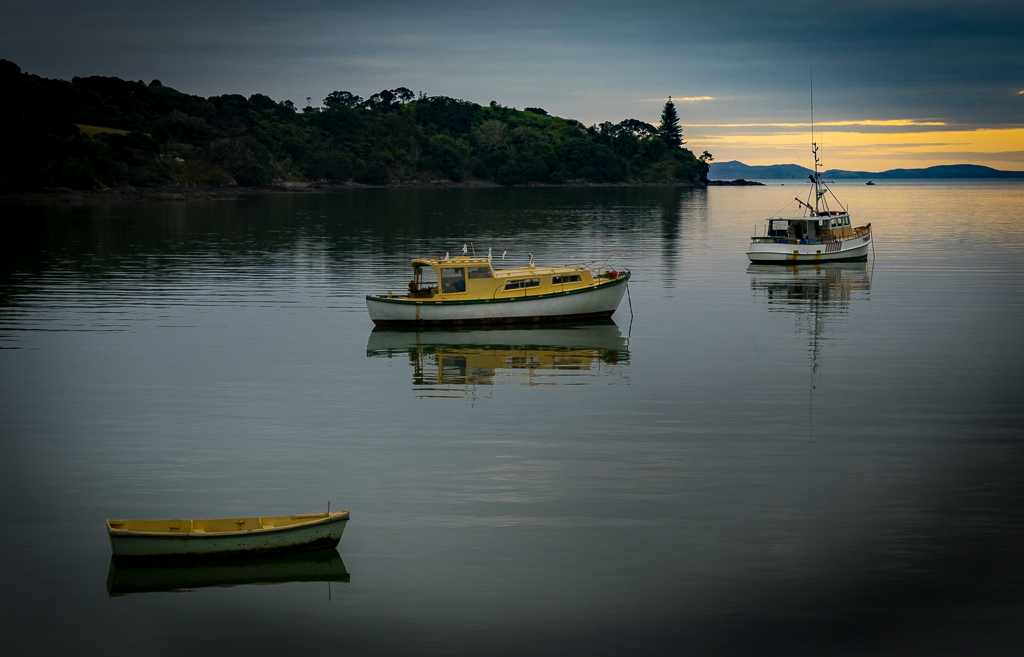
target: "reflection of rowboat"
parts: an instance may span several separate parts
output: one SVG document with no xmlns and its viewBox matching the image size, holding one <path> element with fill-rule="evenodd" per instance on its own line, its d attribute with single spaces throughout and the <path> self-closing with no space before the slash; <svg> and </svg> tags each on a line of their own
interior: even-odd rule
<svg viewBox="0 0 1024 657">
<path fill-rule="evenodd" d="M 610 317 L 619 306 L 630 271 L 592 269 L 586 264 L 571 266 L 534 267 L 532 255 L 528 267 L 494 270 L 490 258 L 446 257 L 442 259 L 412 259 L 413 276 L 406 294 L 367 295 L 366 299 L 369 315 L 376 325 L 385 325 L 538 322 L 575 320 L 585 318 Z"/>
<path fill-rule="evenodd" d="M 107 520 L 108 531 L 114 555 L 125 557 L 185 556 L 224 556 L 240 554 L 290 552 L 337 546 L 349 516 L 348 510 L 342 512 L 268 517 L 249 517 L 206 519 L 126 520 Z"/>
<path fill-rule="evenodd" d="M 413 380 L 415 385 L 446 385 L 463 387 L 469 385 L 494 385 L 498 376 L 508 382 L 532 385 L 570 382 L 561 377 L 576 375 L 596 374 L 603 368 L 629 362 L 628 347 L 617 325 L 609 320 L 599 323 L 556 327 L 500 328 L 470 330 L 417 330 L 377 327 L 370 335 L 367 346 L 367 357 L 392 357 L 396 355 L 407 355 L 414 369 Z"/>
<path fill-rule="evenodd" d="M 264 585 L 297 582 L 349 582 L 350 577 L 338 552 L 334 548 L 296 554 L 278 555 L 198 561 L 124 561 L 112 556 L 108 572 L 107 589 L 111 596 L 142 592 L 162 592 L 185 591 L 209 587 L 227 587 L 250 584 Z"/>
</svg>

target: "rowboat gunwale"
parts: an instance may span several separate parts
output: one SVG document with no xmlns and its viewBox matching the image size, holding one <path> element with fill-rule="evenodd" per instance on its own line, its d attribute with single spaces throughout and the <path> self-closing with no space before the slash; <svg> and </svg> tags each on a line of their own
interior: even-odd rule
<svg viewBox="0 0 1024 657">
<path fill-rule="evenodd" d="M 106 523 L 109 535 L 115 537 L 158 538 L 201 540 L 205 539 L 250 536 L 256 535 L 287 532 L 322 524 L 328 524 L 349 519 L 349 510 L 320 514 L 299 514 L 292 516 L 262 516 L 258 518 L 279 518 L 283 517 L 300 518 L 304 516 L 309 516 L 315 518 L 309 521 L 278 527 L 255 528 L 249 530 L 222 532 L 146 532 L 127 530 L 114 528 L 110 523 L 125 522 L 131 522 L 134 520 L 107 519 Z M 189 521 L 200 520 L 210 521 L 231 520 L 230 518 L 189 519 Z M 158 519 L 152 520 L 146 519 L 147 522 L 168 522 L 181 519 Z"/>
</svg>

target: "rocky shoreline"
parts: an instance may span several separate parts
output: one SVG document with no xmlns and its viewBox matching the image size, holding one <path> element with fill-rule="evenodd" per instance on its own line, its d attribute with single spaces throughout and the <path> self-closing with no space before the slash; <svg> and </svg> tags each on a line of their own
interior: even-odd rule
<svg viewBox="0 0 1024 657">
<path fill-rule="evenodd" d="M 402 189 L 497 188 L 503 185 L 486 181 L 472 181 L 456 182 L 445 180 L 431 181 L 407 181 L 395 182 L 384 185 L 369 185 L 357 183 L 337 184 L 294 182 L 278 182 L 264 187 L 220 186 L 164 186 L 138 187 L 128 186 L 88 190 L 74 190 L 67 188 L 58 188 L 35 192 L 13 192 L 0 194 L 0 204 L 73 204 L 155 202 L 210 200 L 285 193 L 294 194 L 309 194 L 339 192 L 354 189 Z M 700 185 L 684 181 L 593 183 L 582 181 L 575 181 L 562 184 L 531 183 L 512 187 L 695 187 Z M 718 180 L 707 184 L 719 184 Z"/>
<path fill-rule="evenodd" d="M 727 180 L 709 180 L 707 183 L 708 186 L 765 186 L 764 183 L 742 179 L 736 179 L 731 181 Z"/>
</svg>

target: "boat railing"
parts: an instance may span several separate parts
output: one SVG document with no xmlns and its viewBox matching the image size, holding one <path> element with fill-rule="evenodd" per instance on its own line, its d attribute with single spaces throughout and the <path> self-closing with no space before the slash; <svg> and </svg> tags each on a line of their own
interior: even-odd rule
<svg viewBox="0 0 1024 657">
<path fill-rule="evenodd" d="M 870 232 L 870 225 L 854 229 L 852 235 L 844 236 L 822 236 L 821 238 L 809 239 L 804 238 L 800 239 L 795 239 L 786 237 L 766 236 L 751 236 L 751 243 L 786 244 L 826 244 L 845 241 L 865 236 Z"/>
</svg>

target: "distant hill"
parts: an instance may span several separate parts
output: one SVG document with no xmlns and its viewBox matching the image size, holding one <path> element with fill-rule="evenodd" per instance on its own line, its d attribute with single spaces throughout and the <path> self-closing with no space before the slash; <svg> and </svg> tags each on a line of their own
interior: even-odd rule
<svg viewBox="0 0 1024 657">
<path fill-rule="evenodd" d="M 720 162 L 711 162 L 708 175 L 709 179 L 720 180 L 751 179 L 805 179 L 812 171 L 801 166 L 793 164 L 785 164 L 766 166 L 750 166 L 737 161 Z"/>
<path fill-rule="evenodd" d="M 919 169 L 896 169 L 880 172 L 849 171 L 834 169 L 823 171 L 822 176 L 827 179 L 938 179 L 961 178 L 1024 178 L 1024 171 L 1004 171 L 978 165 L 961 164 L 957 165 L 942 165 Z M 712 180 L 757 179 L 806 179 L 813 171 L 805 167 L 793 164 L 785 164 L 765 166 L 750 166 L 737 161 L 729 161 L 720 163 L 711 163 L 708 177 Z"/>
</svg>

